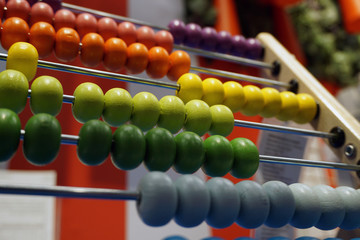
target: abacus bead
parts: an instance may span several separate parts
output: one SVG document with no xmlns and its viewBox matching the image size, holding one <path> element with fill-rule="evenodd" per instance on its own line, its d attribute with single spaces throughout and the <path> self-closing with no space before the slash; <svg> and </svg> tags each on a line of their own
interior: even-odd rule
<svg viewBox="0 0 360 240">
<path fill-rule="evenodd" d="M 118 71 L 124 68 L 127 58 L 127 47 L 125 43 L 122 39 L 118 38 L 110 38 L 105 42 L 104 47 L 104 55 L 103 64 L 106 69 L 110 71 Z"/>
<path fill-rule="evenodd" d="M 262 48 L 262 47 L 260 43 L 257 39 L 252 38 L 248 38 L 247 40 L 246 38 L 246 57 L 253 59 L 257 59 L 261 58 Z"/>
<path fill-rule="evenodd" d="M 149 171 L 167 171 L 172 165 L 174 161 L 176 152 L 176 144 L 172 134 L 167 130 L 163 128 L 153 128 L 147 132 L 145 136 L 146 142 L 146 148 L 145 159 L 144 161 L 145 165 Z"/>
<path fill-rule="evenodd" d="M 317 108 L 317 104 L 313 97 L 308 94 L 304 93 L 297 94 L 297 96 L 299 104 L 299 110 L 297 114 L 293 120 L 297 123 L 302 124 L 307 123 L 314 119 L 316 115 L 318 110 Z"/>
<path fill-rule="evenodd" d="M 60 124 L 56 118 L 48 114 L 44 113 L 40 113 L 32 116 L 27 122 L 25 127 L 25 131 L 23 143 L 23 152 L 26 159 L 30 162 L 35 165 L 42 166 L 51 163 L 55 159 L 58 154 L 60 148 L 61 142 L 61 128 Z"/>
<path fill-rule="evenodd" d="M 75 28 L 76 22 L 76 17 L 74 13 L 69 10 L 65 9 L 61 9 L 57 11 L 56 12 L 54 16 L 54 26 L 56 31 L 64 27 L 71 28 Z"/>
<path fill-rule="evenodd" d="M 77 155 L 79 159 L 83 164 L 91 166 L 99 165 L 103 163 L 109 155 L 111 147 L 112 139 L 112 132 L 110 127 L 106 123 L 99 120 L 90 120 L 85 123 L 81 128 L 79 132 L 79 139 L 77 145 Z"/>
<path fill-rule="evenodd" d="M 287 91 L 285 91 L 280 93 L 281 101 L 282 102 L 280 111 L 276 117 L 280 120 L 282 121 L 286 121 L 291 120 L 295 118 L 299 110 L 299 102 L 297 96 L 293 92 Z"/>
<path fill-rule="evenodd" d="M 174 43 L 177 44 L 182 44 L 185 38 L 186 34 L 186 25 L 181 20 L 175 19 L 176 20 L 172 20 L 168 25 L 169 31 L 172 35 L 174 39 Z"/>
<path fill-rule="evenodd" d="M 345 216 L 345 210 L 343 202 L 337 191 L 330 186 L 322 185 L 318 185 L 311 188 L 315 194 L 316 194 L 320 202 L 321 214 L 319 221 L 314 226 L 322 230 L 330 230 L 335 228 L 341 225 Z"/>
<path fill-rule="evenodd" d="M 139 214 L 144 223 L 150 226 L 162 226 L 168 223 L 175 215 L 178 203 L 178 196 L 176 188 L 169 176 L 163 173 L 159 172 L 150 172 L 145 175 L 141 180 L 138 186 L 138 190 L 140 193 L 140 197 L 136 205 Z"/>
<path fill-rule="evenodd" d="M 164 128 L 168 130 L 172 133 L 174 134 L 176 133 L 183 127 L 185 119 L 185 106 L 182 100 L 176 96 L 172 96 L 168 95 L 170 96 L 165 96 L 159 100 L 160 108 L 160 115 L 157 124 L 160 127 Z"/>
<path fill-rule="evenodd" d="M 146 70 L 148 76 L 152 78 L 160 78 L 165 77 L 167 73 L 169 68 L 169 55 L 165 49 L 161 47 L 153 47 L 149 50 L 148 55 L 149 53 L 148 64 Z"/>
<path fill-rule="evenodd" d="M 244 180 L 236 184 L 235 186 L 237 190 L 240 197 L 240 211 L 236 223 L 241 226 L 245 228 L 256 228 L 262 225 L 266 220 L 268 216 L 270 209 L 270 202 L 268 197 L 261 185 L 256 182 L 248 180 Z"/>
<path fill-rule="evenodd" d="M 205 153 L 205 160 L 202 168 L 205 174 L 211 177 L 221 177 L 227 174 L 231 170 L 233 163 L 234 159 L 234 155 L 233 150 L 229 141 L 224 137 L 217 135 L 213 135 L 208 138 L 204 141 Z"/>
<path fill-rule="evenodd" d="M 1 44 L 4 49 L 7 50 L 15 43 L 18 42 L 26 42 L 28 41 L 29 27 L 27 23 L 23 19 L 16 17 L 12 17 L 5 20 L 2 25 L 1 40 Z"/>
<path fill-rule="evenodd" d="M 265 118 L 275 117 L 275 116 L 279 114 L 280 111 L 282 106 L 282 102 L 280 94 L 278 90 L 274 88 L 267 87 L 260 90 L 262 91 L 264 98 L 264 106 L 259 115 Z"/>
<path fill-rule="evenodd" d="M 137 40 L 138 42 L 143 44 L 149 49 L 155 46 L 155 33 L 153 29 L 147 26 L 143 26 L 139 28 L 136 31 L 137 36 Z"/>
<path fill-rule="evenodd" d="M 128 46 L 133 43 L 135 43 L 137 38 L 136 29 L 135 25 L 129 22 L 123 22 L 118 25 L 117 30 L 118 37 L 122 39 Z"/>
<path fill-rule="evenodd" d="M 107 91 L 104 96 L 104 108 L 102 113 L 102 117 L 109 125 L 114 126 L 119 126 L 130 120 L 131 115 L 133 106 L 132 98 L 128 91 L 124 89 L 120 88 L 112 88 Z"/>
<path fill-rule="evenodd" d="M 37 2 L 31 7 L 30 16 L 30 20 L 31 24 L 33 24 L 41 21 L 42 22 L 46 22 L 50 24 L 54 23 L 53 22 L 54 12 L 52 8 L 46 3 L 44 2 Z"/>
<path fill-rule="evenodd" d="M 176 180 L 175 185 L 177 190 L 178 196 L 178 206 L 176 211 L 174 221 L 179 225 L 183 227 L 193 227 L 197 226 L 203 222 L 207 216 L 209 212 L 210 208 L 210 194 L 204 182 L 198 177 L 194 175 L 182 175 Z"/>
<path fill-rule="evenodd" d="M 196 133 L 200 136 L 204 135 L 210 128 L 212 120 L 211 116 L 211 112 L 209 106 L 204 102 L 200 100 L 192 100 L 185 104 L 186 117 L 185 120 L 184 127 L 187 131 L 191 131 Z"/>
<path fill-rule="evenodd" d="M 17 17 L 22 19 L 26 21 L 28 21 L 29 14 L 31 9 L 29 3 L 25 0 L 10 0 L 6 3 L 6 7 L 7 9 L 5 13 L 7 19 L 13 17 Z"/>
<path fill-rule="evenodd" d="M 171 54 L 173 47 L 174 41 L 173 37 L 170 32 L 169 32 L 165 30 L 161 30 L 155 33 L 155 39 L 156 45 L 164 48 L 168 53 L 169 54 Z"/>
<path fill-rule="evenodd" d="M 340 196 L 343 202 L 345 209 L 345 216 L 343 221 L 339 227 L 342 229 L 349 230 L 359 228 L 360 224 L 359 213 L 360 215 L 360 194 L 354 189 L 350 187 L 342 186 L 335 189 Z"/>
<path fill-rule="evenodd" d="M 117 25 L 115 21 L 115 20 L 112 19 L 107 17 L 101 17 L 97 23 L 97 25 L 98 33 L 103 37 L 104 41 L 108 40 L 110 38 L 116 37 L 117 35 Z"/>
<path fill-rule="evenodd" d="M 216 51 L 223 53 L 228 53 L 232 47 L 232 38 L 229 32 L 225 31 L 219 31 L 217 35 L 217 44 Z"/>
<path fill-rule="evenodd" d="M 205 151 L 202 139 L 195 133 L 186 131 L 184 131 L 175 136 L 174 140 L 176 144 L 176 154 L 173 167 L 175 171 L 181 174 L 190 174 L 196 172 L 200 168 L 204 161 Z"/>
<path fill-rule="evenodd" d="M 240 111 L 245 102 L 245 97 L 244 93 L 243 88 L 239 83 L 232 81 L 228 81 L 223 84 L 224 90 L 224 97 L 223 104 L 230 108 L 233 113 Z"/>
<path fill-rule="evenodd" d="M 292 192 L 294 196 L 295 202 L 295 211 L 293 216 L 290 222 L 290 224 L 294 227 L 302 229 L 313 227 L 317 223 L 320 218 L 321 212 L 320 204 L 318 198 L 315 194 L 310 187 L 300 183 L 295 183 L 288 186 Z"/>
<path fill-rule="evenodd" d="M 233 183 L 229 180 L 225 178 L 212 178 L 206 183 L 206 187 L 207 187 L 210 193 L 210 197 L 211 201 L 210 208 L 208 215 L 206 219 L 207 224 L 215 228 L 224 228 L 229 226 L 233 224 L 238 216 L 240 208 L 240 198 L 238 193 Z"/>
<path fill-rule="evenodd" d="M 246 46 L 247 46 L 245 37 L 241 35 L 236 35 L 232 37 L 232 47 L 231 51 L 235 56 L 244 57 L 245 55 L 246 50 Z"/>
<path fill-rule="evenodd" d="M 203 93 L 202 100 L 204 101 L 210 106 L 223 103 L 224 97 L 224 89 L 223 85 L 221 81 L 215 78 L 207 78 L 203 80 Z"/>
<path fill-rule="evenodd" d="M 214 51 L 216 47 L 217 43 L 217 32 L 214 28 L 210 27 L 204 27 L 201 32 L 201 38 L 200 45 L 199 45 L 201 49 L 209 51 Z"/>
<path fill-rule="evenodd" d="M 231 144 L 234 154 L 234 162 L 231 171 L 231 175 L 237 178 L 249 178 L 255 174 L 258 168 L 259 164 L 259 153 L 257 148 L 255 144 L 251 140 L 244 138 L 236 138 L 231 140 Z"/>
<path fill-rule="evenodd" d="M 262 186 L 266 194 L 268 195 L 270 203 L 270 209 L 269 214 L 266 221 L 265 220 L 265 225 L 274 228 L 278 228 L 284 226 L 289 223 L 295 211 L 295 200 L 291 190 L 285 183 L 278 181 L 269 181 Z"/>
<path fill-rule="evenodd" d="M 145 137 L 143 133 L 139 128 L 134 125 L 128 124 L 124 124 L 115 131 L 113 135 L 113 141 L 111 153 L 111 158 L 112 162 L 118 169 L 125 170 L 131 170 L 137 168 L 141 164 L 145 157 L 145 153 L 146 145 Z"/>
<path fill-rule="evenodd" d="M 245 98 L 245 102 L 241 110 L 240 109 L 241 113 L 247 116 L 254 116 L 260 113 L 263 108 L 264 104 L 264 98 L 263 94 L 260 89 L 256 86 L 252 85 L 248 85 L 244 87 L 243 88 Z"/>
<path fill-rule="evenodd" d="M 44 58 L 48 56 L 52 53 L 54 47 L 55 39 L 56 32 L 55 31 L 51 24 L 44 22 L 38 22 L 34 24 L 33 25 L 30 29 L 29 41 L 37 50 L 40 58 Z"/>
<path fill-rule="evenodd" d="M 76 27 L 76 29 L 78 33 L 81 38 L 88 33 L 96 33 L 97 31 L 97 20 L 94 15 L 87 13 L 80 13 L 76 18 L 76 23 L 75 21 Z"/>
<path fill-rule="evenodd" d="M 177 81 L 182 75 L 188 73 L 190 69 L 191 65 L 191 60 L 189 54 L 184 51 L 180 50 L 179 50 L 172 52 L 169 57 L 169 64 L 170 64 L 167 75 L 168 78 L 173 81 Z"/>
<path fill-rule="evenodd" d="M 0 162 L 8 161 L 12 158 L 16 151 L 18 147 L 20 139 L 21 123 L 19 118 L 17 114 L 11 110 L 4 108 L 0 108 L 0 143 L 1 141 L 0 148 Z"/>
<path fill-rule="evenodd" d="M 176 95 L 186 104 L 190 101 L 196 99 L 201 99 L 203 95 L 203 86 L 201 78 L 197 75 L 192 73 L 187 73 L 185 74 L 184 74 L 179 78 L 177 82 L 180 86 L 180 89 L 176 91 Z"/>
<path fill-rule="evenodd" d="M 0 19 L 3 19 L 4 14 L 5 0 L 0 0 Z"/>
<path fill-rule="evenodd" d="M 209 131 L 210 135 L 215 135 L 228 136 L 232 131 L 234 127 L 234 116 L 232 112 L 227 106 L 218 104 L 220 105 L 214 105 L 210 107 L 210 109 L 212 121 Z"/>
<path fill-rule="evenodd" d="M 104 51 L 104 41 L 102 37 L 99 34 L 95 33 L 87 33 L 82 39 L 81 43 L 82 43 L 80 55 L 81 62 L 86 66 L 89 67 L 94 67 L 101 63 L 103 59 Z"/>
<path fill-rule="evenodd" d="M 127 61 L 125 67 L 127 72 L 131 74 L 138 74 L 142 72 L 146 69 L 148 62 L 148 56 L 149 58 L 148 50 L 146 46 L 140 43 L 134 43 L 127 47 Z"/>
<path fill-rule="evenodd" d="M 55 56 L 61 61 L 65 62 L 69 62 L 75 59 L 78 55 L 79 54 L 80 38 L 78 34 L 74 29 L 65 27 L 57 31 L 55 38 Z"/>
<path fill-rule="evenodd" d="M 150 129 L 155 126 L 158 120 L 160 113 L 160 105 L 158 101 L 158 100 L 154 94 L 147 92 L 140 92 L 133 97 L 133 107 L 131 119 L 131 122 L 140 128 L 141 130 L 146 131 Z"/>
<path fill-rule="evenodd" d="M 201 40 L 202 34 L 202 30 L 200 26 L 198 24 L 194 23 L 190 23 L 186 25 L 185 30 L 186 31 L 185 34 L 184 45 L 195 48 L 198 47 L 199 44 Z"/>
</svg>

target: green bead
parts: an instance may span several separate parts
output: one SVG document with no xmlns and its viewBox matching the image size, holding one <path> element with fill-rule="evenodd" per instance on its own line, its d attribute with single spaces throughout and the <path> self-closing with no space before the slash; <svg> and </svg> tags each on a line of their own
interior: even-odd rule
<svg viewBox="0 0 360 240">
<path fill-rule="evenodd" d="M 77 153 L 78 157 L 83 164 L 88 165 L 99 165 L 105 161 L 108 156 L 110 152 L 112 140 L 112 132 L 110 126 L 104 122 L 97 120 L 90 120 L 83 125 L 79 132 L 79 138 L 77 148 Z"/>
<path fill-rule="evenodd" d="M 55 159 L 58 154 L 60 148 L 61 142 L 61 127 L 59 121 L 54 117 L 49 114 L 44 113 L 40 113 L 35 115 L 30 118 L 26 124 L 25 128 L 25 132 L 23 144 L 23 151 L 25 156 L 28 161 L 35 165 L 45 165 L 51 163 Z"/>
<path fill-rule="evenodd" d="M 114 165 L 118 168 L 124 170 L 131 170 L 137 168 L 141 164 L 145 157 L 146 144 L 145 137 L 142 131 L 137 126 L 129 124 L 120 126 L 114 133 L 113 136 L 113 141 L 111 153 L 111 159 Z"/>
<path fill-rule="evenodd" d="M 205 152 L 205 161 L 202 168 L 206 175 L 213 177 L 220 177 L 226 175 L 231 169 L 233 164 L 234 156 L 233 150 L 229 141 L 225 137 L 218 135 L 214 135 L 204 140 Z"/>
<path fill-rule="evenodd" d="M 18 147 L 20 139 L 21 123 L 19 118 L 17 114 L 14 112 L 8 109 L 0 109 L 0 162 L 6 161 L 12 158 L 12 157 L 15 153 Z"/>
<path fill-rule="evenodd" d="M 184 131 L 177 135 L 174 139 L 176 143 L 176 154 L 175 161 L 173 166 L 176 172 L 183 174 L 190 174 L 196 172 L 200 168 L 204 161 L 205 152 L 202 139 L 196 133 Z"/>
<path fill-rule="evenodd" d="M 249 178 L 254 175 L 258 168 L 259 164 L 259 154 L 258 150 L 256 146 L 253 142 L 248 139 L 244 138 L 236 138 L 231 141 L 231 145 L 233 149 L 234 153 L 234 163 L 231 171 L 231 175 L 237 178 Z"/>
</svg>

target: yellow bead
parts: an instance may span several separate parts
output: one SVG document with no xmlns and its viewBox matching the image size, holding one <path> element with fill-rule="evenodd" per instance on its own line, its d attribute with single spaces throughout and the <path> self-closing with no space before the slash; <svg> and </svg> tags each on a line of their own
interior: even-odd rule
<svg viewBox="0 0 360 240">
<path fill-rule="evenodd" d="M 282 103 L 281 100 L 280 94 L 278 90 L 274 88 L 267 87 L 260 90 L 262 91 L 264 98 L 264 106 L 262 110 L 259 115 L 265 118 L 275 117 L 279 112 L 280 112 Z"/>
<path fill-rule="evenodd" d="M 203 81 L 203 93 L 202 100 L 204 101 L 210 106 L 223 103 L 224 98 L 224 89 L 223 85 L 221 81 L 215 78 L 208 78 Z"/>
<path fill-rule="evenodd" d="M 304 93 L 299 93 L 301 94 L 297 94 L 297 96 L 299 103 L 299 110 L 296 116 L 293 120 L 297 123 L 302 124 L 310 122 L 312 120 L 313 120 L 317 113 L 317 104 L 313 97 L 308 94 Z"/>
<path fill-rule="evenodd" d="M 241 113 L 247 116 L 254 116 L 260 113 L 262 109 L 264 106 L 264 97 L 262 91 L 256 86 L 252 85 L 248 85 L 244 87 L 243 87 L 245 98 L 245 103 L 240 111 L 241 111 Z"/>
<path fill-rule="evenodd" d="M 24 42 L 17 42 L 11 46 L 8 52 L 7 62 L 6 65 L 6 69 L 10 69 L 17 70 L 23 73 L 27 78 L 29 82 L 32 81 L 36 74 L 37 69 L 38 57 L 38 53 L 35 47 L 32 45 L 28 43 Z"/>
<path fill-rule="evenodd" d="M 210 107 L 210 108 L 212 119 L 212 123 L 210 127 L 209 133 L 212 135 L 216 135 L 227 136 L 231 133 L 234 127 L 234 116 L 232 112 L 227 106 L 223 105 L 214 105 Z"/>
<path fill-rule="evenodd" d="M 197 75 L 192 73 L 187 73 L 185 74 L 184 74 L 179 78 L 177 82 L 180 86 L 180 88 L 176 93 L 176 94 L 185 104 L 190 101 L 194 99 L 202 99 L 203 93 L 203 86 L 201 78 Z"/>
<path fill-rule="evenodd" d="M 297 96 L 293 92 L 287 91 L 285 91 L 280 93 L 282 104 L 281 109 L 279 113 L 276 117 L 280 120 L 282 121 L 286 121 L 294 119 L 297 114 L 299 110 L 299 102 Z"/>
<path fill-rule="evenodd" d="M 245 102 L 245 97 L 244 93 L 243 88 L 239 83 L 232 81 L 228 81 L 223 84 L 224 90 L 224 99 L 223 104 L 230 108 L 230 110 L 234 113 L 240 111 Z"/>
</svg>

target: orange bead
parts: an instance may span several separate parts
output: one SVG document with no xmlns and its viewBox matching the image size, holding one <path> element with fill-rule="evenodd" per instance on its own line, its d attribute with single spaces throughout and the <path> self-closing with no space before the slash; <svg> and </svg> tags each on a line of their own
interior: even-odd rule
<svg viewBox="0 0 360 240">
<path fill-rule="evenodd" d="M 137 42 L 144 44 L 148 49 L 149 49 L 155 46 L 155 33 L 153 29 L 147 26 L 143 26 L 139 28 L 138 28 L 136 32 L 137 36 Z"/>
<path fill-rule="evenodd" d="M 137 38 L 136 29 L 135 25 L 129 22 L 123 22 L 119 24 L 117 29 L 118 31 L 118 37 L 120 38 L 129 46 L 133 43 L 135 43 Z"/>
<path fill-rule="evenodd" d="M 30 41 L 29 41 L 37 50 L 40 58 L 44 58 L 48 56 L 52 53 L 54 45 L 56 32 L 52 25 L 48 23 L 44 22 L 36 22 L 30 29 Z"/>
<path fill-rule="evenodd" d="M 104 17 L 100 19 L 97 24 L 98 32 L 103 38 L 104 40 L 105 41 L 109 39 L 117 36 L 117 26 L 116 21 L 108 17 Z"/>
<path fill-rule="evenodd" d="M 87 13 L 82 13 L 78 15 L 76 19 L 76 30 L 77 30 L 79 35 L 81 38 L 87 34 L 88 33 L 93 33 L 97 32 L 97 20 L 94 15 Z"/>
<path fill-rule="evenodd" d="M 127 47 L 127 61 L 125 66 L 128 73 L 133 74 L 137 74 L 142 72 L 147 68 L 148 60 L 148 56 L 149 56 L 147 47 L 144 45 L 140 43 L 134 43 Z"/>
<path fill-rule="evenodd" d="M 17 42 L 28 42 L 29 32 L 29 27 L 27 23 L 22 19 L 17 17 L 12 17 L 5 20 L 5 21 L 2 26 L 1 43 L 4 49 L 8 50 L 12 44 L 16 43 Z"/>
<path fill-rule="evenodd" d="M 69 10 L 65 9 L 61 9 L 57 11 L 56 12 L 54 16 L 54 26 L 56 31 L 57 31 L 61 28 L 66 27 L 71 28 L 75 28 L 76 17 L 74 13 Z"/>
<path fill-rule="evenodd" d="M 99 34 L 95 33 L 87 33 L 83 38 L 81 42 L 82 44 L 80 55 L 80 58 L 83 64 L 88 67 L 94 67 L 98 65 L 102 61 L 104 53 L 104 41 L 102 37 Z"/>
<path fill-rule="evenodd" d="M 104 49 L 104 58 L 103 63 L 106 69 L 112 71 L 118 71 L 124 67 L 126 62 L 127 56 L 127 46 L 125 42 L 122 39 L 118 38 L 110 38 L 105 42 Z"/>
<path fill-rule="evenodd" d="M 28 21 L 29 14 L 31 9 L 30 6 L 30 4 L 25 0 L 10 0 L 6 3 L 6 7 L 7 9 L 5 13 L 6 17 L 6 18 L 17 17 L 22 19 L 26 21 Z"/>
<path fill-rule="evenodd" d="M 31 24 L 35 24 L 37 22 L 41 22 L 39 21 L 46 22 L 52 24 L 54 16 L 54 13 L 52 7 L 48 4 L 44 2 L 36 2 L 32 7 L 30 12 L 30 16 Z"/>
<path fill-rule="evenodd" d="M 171 53 L 169 57 L 170 68 L 169 69 L 167 75 L 168 78 L 173 81 L 177 81 L 182 75 L 189 72 L 191 64 L 191 60 L 189 55 L 185 51 L 179 50 Z"/>
<path fill-rule="evenodd" d="M 73 60 L 79 55 L 80 38 L 78 34 L 74 29 L 70 28 L 62 28 L 56 33 L 55 40 L 55 56 L 60 60 L 64 62 L 68 62 Z"/>
<path fill-rule="evenodd" d="M 166 49 L 169 54 L 172 52 L 174 41 L 173 37 L 171 33 L 165 30 L 160 30 L 162 31 L 158 31 L 155 35 L 155 41 L 157 46 L 160 46 Z"/>
<path fill-rule="evenodd" d="M 160 47 L 154 47 L 149 50 L 149 60 L 146 71 L 149 77 L 154 78 L 160 78 L 165 77 L 169 68 L 169 55 L 167 51 L 164 48 Z"/>
</svg>

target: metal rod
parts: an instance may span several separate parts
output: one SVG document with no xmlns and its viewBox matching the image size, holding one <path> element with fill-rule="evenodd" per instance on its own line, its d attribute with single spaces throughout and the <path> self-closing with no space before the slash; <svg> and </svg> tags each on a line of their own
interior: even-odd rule
<svg viewBox="0 0 360 240">
<path fill-rule="evenodd" d="M 360 171 L 360 165 L 354 165 L 343 163 L 329 162 L 310 160 L 299 159 L 293 158 L 282 157 L 272 156 L 260 155 L 259 158 L 260 158 L 260 162 L 269 163 L 282 164 L 293 165 L 309 167 L 313 167 L 326 168 L 341 170 L 358 171 Z"/>
<path fill-rule="evenodd" d="M 29 195 L 42 196 L 48 196 L 68 198 L 81 198 L 96 199 L 119 200 L 138 200 L 140 197 L 140 193 L 137 191 L 132 191 L 111 189 L 93 188 L 74 187 L 58 186 L 39 186 L 17 185 L 0 185 L 0 193 L 3 194 Z"/>
<path fill-rule="evenodd" d="M 325 138 L 331 138 L 336 137 L 336 134 L 325 132 L 310 130 L 303 129 L 290 127 L 274 125 L 270 124 L 252 122 L 240 120 L 234 120 L 234 126 L 241 127 L 246 127 L 255 129 L 271 131 L 284 133 L 295 134 L 299 135 L 316 137 Z"/>
<path fill-rule="evenodd" d="M 191 66 L 191 68 L 190 69 L 197 72 L 206 73 L 218 76 L 239 80 L 265 85 L 272 86 L 277 86 L 286 88 L 290 88 L 290 84 L 289 83 L 281 82 L 278 81 L 265 78 L 257 77 L 243 74 L 226 71 L 222 70 L 206 68 L 202 67 L 195 66 Z"/>
</svg>

